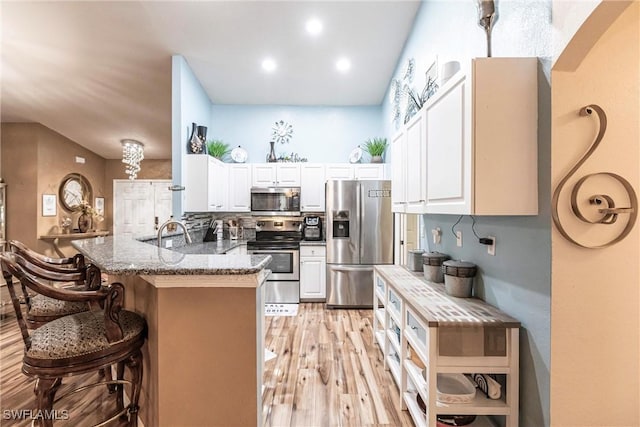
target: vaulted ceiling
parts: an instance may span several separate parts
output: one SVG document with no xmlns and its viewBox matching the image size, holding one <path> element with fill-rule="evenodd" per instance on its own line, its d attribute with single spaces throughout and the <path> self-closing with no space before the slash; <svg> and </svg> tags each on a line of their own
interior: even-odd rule
<svg viewBox="0 0 640 427">
<path fill-rule="evenodd" d="M 39 122 L 106 158 L 120 158 L 121 152 L 120 139 L 136 138 L 145 144 L 145 157 L 158 159 L 171 158 L 171 55 L 183 55 L 214 104 L 317 105 L 380 105 L 421 1 L 235 1 L 167 2 L 162 1 L 108 2 L 2 2 L 2 31 L 1 118 L 3 122 Z M 315 37 L 307 33 L 304 24 L 313 16 L 323 22 L 323 31 Z M 352 65 L 348 73 L 337 72 L 335 65 L 339 57 L 347 57 Z M 266 74 L 260 64 L 267 56 L 277 61 L 277 70 Z"/>
</svg>

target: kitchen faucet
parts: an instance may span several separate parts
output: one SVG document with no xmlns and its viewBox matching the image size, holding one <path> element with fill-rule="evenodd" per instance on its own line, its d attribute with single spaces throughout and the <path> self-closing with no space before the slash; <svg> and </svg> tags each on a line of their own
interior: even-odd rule
<svg viewBox="0 0 640 427">
<path fill-rule="evenodd" d="M 158 247 L 162 247 L 162 233 L 164 229 L 168 226 L 172 224 L 181 227 L 184 233 L 186 243 L 191 245 L 192 240 L 185 226 L 182 222 L 171 219 L 169 219 L 160 226 L 158 230 L 157 237 L 157 243 Z"/>
</svg>

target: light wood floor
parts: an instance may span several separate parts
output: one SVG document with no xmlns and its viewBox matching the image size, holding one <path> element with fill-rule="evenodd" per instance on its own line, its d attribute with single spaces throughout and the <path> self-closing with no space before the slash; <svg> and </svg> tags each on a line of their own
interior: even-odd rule
<svg viewBox="0 0 640 427">
<path fill-rule="evenodd" d="M 372 310 L 326 310 L 323 303 L 301 303 L 298 315 L 289 317 L 265 317 L 266 347 L 277 354 L 276 358 L 265 363 L 263 406 L 264 425 L 269 427 L 392 426 L 413 426 L 407 411 L 400 411 L 398 392 L 390 373 L 384 370 L 381 351 L 372 342 Z M 31 421 L 6 420 L 4 410 L 34 409 L 33 381 L 21 373 L 23 342 L 13 314 L 8 306 L 3 308 L 8 314 L 0 320 L 0 426 L 29 426 Z M 115 409 L 115 398 L 101 387 L 68 397 L 54 407 L 69 410 L 69 421 L 60 421 L 56 426 L 83 426 L 99 422 Z M 97 374 L 72 377 L 65 380 L 57 395 L 78 386 L 95 382 Z"/>
</svg>

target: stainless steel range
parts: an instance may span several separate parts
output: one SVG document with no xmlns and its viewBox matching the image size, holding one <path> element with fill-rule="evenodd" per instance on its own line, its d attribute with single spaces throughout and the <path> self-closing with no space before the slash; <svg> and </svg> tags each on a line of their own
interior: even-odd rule
<svg viewBox="0 0 640 427">
<path fill-rule="evenodd" d="M 256 239 L 247 243 L 247 249 L 250 254 L 271 255 L 273 261 L 266 267 L 272 271 L 265 284 L 265 303 L 299 303 L 299 282 L 300 278 L 299 263 L 299 250 L 302 237 L 302 218 L 296 217 L 271 217 L 269 218 L 256 218 Z"/>
</svg>

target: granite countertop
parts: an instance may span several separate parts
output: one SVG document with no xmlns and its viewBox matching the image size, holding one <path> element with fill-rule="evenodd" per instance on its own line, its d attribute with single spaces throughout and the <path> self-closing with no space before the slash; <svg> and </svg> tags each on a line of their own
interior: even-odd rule
<svg viewBox="0 0 640 427">
<path fill-rule="evenodd" d="M 259 273 L 271 262 L 271 255 L 220 255 L 219 248 L 229 250 L 245 241 L 223 241 L 221 245 L 216 242 L 198 243 L 182 247 L 178 247 L 174 250 L 164 249 L 148 243 L 144 243 L 134 239 L 117 236 L 111 236 L 71 241 L 72 246 L 98 266 L 104 273 L 116 275 L 238 275 Z M 190 252 L 192 246 L 197 253 Z M 208 251 L 215 247 L 216 251 Z"/>
<path fill-rule="evenodd" d="M 204 242 L 198 242 L 178 247 L 170 248 L 170 250 L 186 254 L 223 254 L 239 246 L 246 245 L 247 241 L 245 240 L 225 240 L 220 241 Z"/>
</svg>

